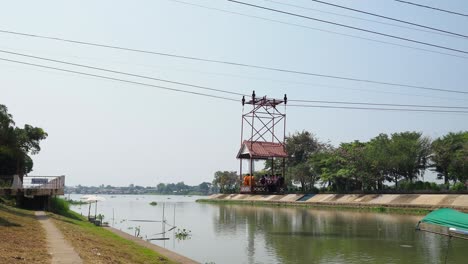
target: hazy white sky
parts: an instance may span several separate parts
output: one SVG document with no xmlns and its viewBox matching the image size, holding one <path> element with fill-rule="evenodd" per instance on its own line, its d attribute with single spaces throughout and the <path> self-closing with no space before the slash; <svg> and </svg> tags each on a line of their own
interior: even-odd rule
<svg viewBox="0 0 468 264">
<path fill-rule="evenodd" d="M 67 185 L 127 184 L 154 185 L 160 182 L 183 182 L 190 184 L 211 181 L 215 170 L 238 170 L 238 162 L 235 158 L 239 145 L 241 104 L 111 81 L 42 69 L 0 61 L 0 103 L 8 106 L 19 126 L 27 123 L 42 127 L 49 133 L 49 138 L 42 143 L 43 150 L 34 159 L 34 175 L 66 175 Z M 169 0 L 136 1 L 3 1 L 0 11 L 0 30 L 10 30 L 183 55 L 285 68 L 295 70 L 468 91 L 468 54 L 442 51 L 467 57 L 458 58 L 363 40 L 186 5 Z M 236 67 L 100 48 L 0 33 L 0 49 L 107 68 L 250 94 L 254 88 L 259 96 L 282 97 L 285 92 L 290 99 L 300 99 L 412 104 L 467 106 L 468 95 L 367 84 Z M 378 134 L 414 130 L 434 138 L 449 132 L 468 129 L 468 114 L 388 112 L 329 109 L 291 108 L 287 110 L 289 132 L 309 130 L 322 140 L 337 144 L 344 141 L 367 140 Z M 388 1 L 340 1 L 333 2 L 468 35 L 468 19 Z M 253 0 L 249 2 L 446 46 L 468 50 L 468 40 L 356 20 L 313 11 L 283 6 L 263 0 Z M 222 0 L 184 0 L 193 3 L 348 34 L 438 51 L 442 50 L 404 42 L 241 6 Z M 0 53 L 0 57 L 83 71 L 170 87 L 196 91 L 192 88 L 87 70 Z M 295 4 L 320 10 L 378 20 L 374 18 L 322 5 L 306 0 L 298 0 Z M 468 2 L 460 1 L 423 1 L 427 4 L 468 13 Z"/>
</svg>

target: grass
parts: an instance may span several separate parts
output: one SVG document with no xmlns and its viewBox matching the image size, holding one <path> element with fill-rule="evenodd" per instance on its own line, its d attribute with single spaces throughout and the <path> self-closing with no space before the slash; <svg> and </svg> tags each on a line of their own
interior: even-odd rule
<svg viewBox="0 0 468 264">
<path fill-rule="evenodd" d="M 66 217 L 54 214 L 50 214 L 51 219 L 73 246 L 85 263 L 107 264 L 108 263 L 146 263 L 150 264 L 173 263 L 172 261 L 152 250 L 148 249 L 133 242 L 125 239 L 101 227 L 98 227 L 88 222 L 81 216 L 69 210 Z"/>
<path fill-rule="evenodd" d="M 429 209 L 416 208 L 412 207 L 397 207 L 375 206 L 357 206 L 349 205 L 351 206 L 342 205 L 318 204 L 293 202 L 289 203 L 282 202 L 268 201 L 270 202 L 262 201 L 253 201 L 231 200 L 209 199 L 200 199 L 196 202 L 205 203 L 228 204 L 240 204 L 256 206 L 281 207 L 299 207 L 314 208 L 336 210 L 348 210 L 368 212 L 388 213 L 403 214 L 421 215 L 425 215 L 433 211 Z"/>
<path fill-rule="evenodd" d="M 34 212 L 20 209 L 5 205 L 0 204 L 0 263 L 36 263 L 40 264 L 45 263 L 50 263 L 51 257 L 48 253 L 45 233 L 35 216 Z"/>
</svg>

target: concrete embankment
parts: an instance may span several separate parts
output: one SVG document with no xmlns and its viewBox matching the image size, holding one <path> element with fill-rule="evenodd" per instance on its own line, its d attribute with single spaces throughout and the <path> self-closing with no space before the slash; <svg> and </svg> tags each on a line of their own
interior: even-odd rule
<svg viewBox="0 0 468 264">
<path fill-rule="evenodd" d="M 468 212 L 468 194 L 311 194 L 263 195 L 235 194 L 216 194 L 200 201 L 211 202 L 218 202 L 229 201 L 238 203 L 290 205 L 307 206 L 348 207 L 367 208 L 376 208 L 380 207 L 406 209 L 420 209 L 431 210 L 439 208 L 451 208 L 462 211 Z"/>
</svg>

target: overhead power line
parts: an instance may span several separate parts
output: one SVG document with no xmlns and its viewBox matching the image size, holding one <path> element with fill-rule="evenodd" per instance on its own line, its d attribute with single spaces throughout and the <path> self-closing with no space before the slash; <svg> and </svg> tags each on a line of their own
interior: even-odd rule
<svg viewBox="0 0 468 264">
<path fill-rule="evenodd" d="M 463 56 L 439 51 L 433 50 L 401 44 L 394 43 L 381 40 L 373 39 L 360 36 L 333 31 L 329 30 L 321 29 L 309 26 L 298 24 L 288 22 L 274 19 L 261 17 L 253 15 L 250 15 L 238 12 L 225 10 L 220 8 L 210 7 L 198 4 L 190 3 L 178 0 L 167 0 L 169 1 L 176 2 L 182 4 L 220 12 L 261 20 L 266 21 L 277 23 L 285 25 L 293 26 L 326 33 L 348 37 L 358 39 L 379 43 L 394 46 L 400 47 L 427 52 L 437 54 L 464 59 L 468 59 L 468 57 Z M 432 31 L 426 31 L 438 34 L 444 34 Z M 448 35 L 452 37 L 456 37 L 457 36 Z M 0 29 L 0 33 L 2 32 Z"/>
<path fill-rule="evenodd" d="M 141 78 L 171 83 L 174 84 L 192 87 L 206 90 L 230 94 L 235 95 L 244 96 L 248 96 L 248 94 L 230 91 L 222 89 L 215 88 L 204 86 L 195 85 L 195 84 L 181 82 L 164 79 L 156 78 L 148 76 L 109 69 L 105 68 L 82 64 L 74 63 L 66 61 L 53 59 L 20 53 L 16 52 L 8 51 L 0 49 L 0 53 L 2 53 L 19 56 L 52 62 L 73 66 L 96 70 L 108 72 L 118 74 Z M 388 104 L 374 103 L 369 103 L 334 101 L 329 101 L 307 100 L 295 100 L 291 99 L 288 101 L 303 102 L 321 103 L 344 104 L 374 105 L 381 106 L 408 106 L 415 107 L 438 108 L 447 108 L 464 109 L 468 109 L 468 107 L 448 106 L 443 106 L 411 105 Z"/>
<path fill-rule="evenodd" d="M 30 34 L 11 31 L 0 30 L 0 33 L 5 33 L 37 38 L 48 39 L 84 45 L 105 48 L 135 52 L 139 53 L 156 55 L 176 58 L 197 61 L 243 67 L 273 71 L 293 74 L 311 76 L 334 79 L 375 84 L 398 87 L 403 87 L 417 89 L 445 92 L 464 94 L 468 94 L 468 92 L 464 91 L 422 86 L 399 83 L 390 82 L 356 78 L 333 75 L 322 74 L 316 73 L 292 70 L 272 67 L 262 66 L 250 64 L 227 61 L 218 60 L 195 57 L 166 53 L 144 50 L 121 47 L 74 40 Z"/>
<path fill-rule="evenodd" d="M 36 56 L 2 50 L 0 50 L 1 53 L 3 53 L 25 57 L 53 62 L 62 64 L 96 70 L 119 74 L 135 77 L 159 81 L 163 81 L 175 84 L 187 86 L 204 89 L 217 92 L 221 92 L 235 95 L 244 96 L 249 96 L 249 95 L 236 92 L 203 86 L 200 86 L 192 84 L 166 80 L 150 77 L 142 75 L 113 70 L 104 68 L 81 64 L 74 63 L 58 60 Z M 290 102 L 315 103 L 334 104 L 363 105 L 382 106 L 405 107 L 430 108 L 464 109 L 468 109 L 468 107 L 456 106 L 428 105 L 404 104 L 375 103 L 361 102 L 337 101 L 309 100 L 305 100 L 303 99 L 299 100 L 289 99 Z M 74 73 L 78 73 L 76 71 L 72 71 L 66 70 L 60 68 L 52 67 L 29 63 L 23 63 L 32 66 L 37 66 Z"/>
<path fill-rule="evenodd" d="M 308 16 L 302 15 L 280 10 L 248 3 L 234 0 L 227 0 L 231 2 L 244 5 L 279 13 L 288 15 L 302 18 L 311 20 L 342 27 L 364 32 L 391 38 L 405 41 L 419 44 L 438 48 L 468 54 L 468 51 L 457 49 L 439 45 L 407 38 L 380 32 L 352 26 L 347 25 L 335 22 L 315 18 Z"/>
<path fill-rule="evenodd" d="M 190 94 L 195 95 L 208 97 L 225 100 L 238 102 L 239 100 L 231 98 L 202 93 L 173 88 L 166 87 L 162 86 L 138 82 L 122 79 L 94 74 L 77 71 L 54 67 L 26 62 L 8 59 L 4 58 L 0 58 L 1 61 L 5 61 L 14 63 L 42 68 L 58 71 L 70 73 L 103 79 L 116 81 L 128 83 L 138 85 L 156 88 L 170 91 Z"/>
<path fill-rule="evenodd" d="M 296 100 L 288 99 L 288 101 L 292 102 L 313 103 L 334 104 L 355 105 L 360 105 L 381 106 L 386 106 L 401 107 L 405 107 L 426 108 L 438 108 L 457 109 L 468 109 L 468 107 L 454 106 L 431 105 L 427 105 L 407 104 L 400 104 L 378 103 L 360 102 L 338 101 L 334 101 L 312 100 Z"/>
<path fill-rule="evenodd" d="M 435 10 L 452 14 L 462 16 L 468 17 L 468 15 L 466 14 L 461 13 L 453 11 L 442 9 L 425 5 L 420 4 L 412 2 L 406 1 L 396 0 L 394 0 L 398 2 L 407 4 L 412 5 L 429 9 Z"/>
<path fill-rule="evenodd" d="M 175 84 L 192 87 L 200 89 L 207 90 L 224 93 L 235 95 L 243 96 L 245 94 L 218 89 L 198 85 L 190 84 L 182 82 L 173 81 L 165 79 L 151 77 L 138 74 L 130 73 L 109 69 L 93 66 L 75 63 L 65 61 L 36 56 L 20 53 L 3 50 L 0 49 L 0 53 L 15 55 L 25 57 L 42 60 L 63 64 L 79 67 L 97 70 L 124 75 L 141 78 L 164 82 Z"/>
<path fill-rule="evenodd" d="M 296 105 L 292 104 L 294 105 L 288 105 L 288 107 L 293 107 L 314 108 L 319 108 L 340 109 L 359 110 L 363 110 L 384 111 L 392 111 L 413 112 L 423 112 L 442 113 L 457 113 L 468 114 L 468 111 L 450 110 L 437 110 L 419 109 L 397 108 L 380 108 L 358 107 L 354 107 L 338 106 L 334 106 L 312 105 Z"/>
<path fill-rule="evenodd" d="M 218 96 L 185 90 L 166 87 L 122 79 L 100 75 L 65 69 L 32 63 L 8 59 L 4 58 L 0 58 L 1 61 L 5 61 L 13 63 L 48 69 L 70 73 L 77 74 L 82 76 L 86 76 L 115 81 L 155 88 L 177 92 L 190 94 L 195 95 L 202 96 L 231 101 L 238 102 L 241 100 L 236 99 Z M 468 113 L 468 111 L 451 110 L 429 109 L 418 109 L 396 108 L 380 108 L 358 107 L 334 106 L 300 105 L 288 105 L 294 107 L 321 108 L 349 109 L 361 110 L 382 111 L 393 111 L 416 112 L 421 112 L 444 113 Z"/>
<path fill-rule="evenodd" d="M 401 25 L 390 23 L 359 17 L 331 12 L 303 6 L 287 3 L 285 3 L 273 0 L 262 0 L 264 1 L 273 3 L 281 5 L 293 7 L 305 10 L 309 10 L 327 14 L 354 19 L 384 25 L 401 28 L 418 31 L 428 33 L 434 34 L 451 37 L 458 38 L 462 38 L 462 37 L 436 31 L 432 30 L 427 30 L 419 28 Z"/>
<path fill-rule="evenodd" d="M 368 15 L 386 19 L 389 20 L 395 21 L 419 27 L 429 29 L 436 31 L 454 35 L 466 38 L 468 38 L 468 36 L 466 35 L 453 32 L 436 28 L 415 23 L 403 20 L 390 17 L 370 12 L 352 8 L 335 4 L 324 1 L 316 0 L 311 0 L 311 1 L 331 6 L 356 12 L 361 13 Z"/>
</svg>

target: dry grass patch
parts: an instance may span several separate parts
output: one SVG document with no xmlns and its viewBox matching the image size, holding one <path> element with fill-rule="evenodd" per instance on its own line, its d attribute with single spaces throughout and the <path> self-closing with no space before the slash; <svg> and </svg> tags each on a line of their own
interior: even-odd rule
<svg viewBox="0 0 468 264">
<path fill-rule="evenodd" d="M 0 204 L 0 263 L 50 263 L 51 257 L 48 253 L 45 232 L 36 218 L 34 212 L 20 209 Z"/>
<path fill-rule="evenodd" d="M 156 264 L 175 263 L 163 256 L 151 250 L 136 244 L 100 227 L 97 227 L 89 223 L 78 215 L 70 212 L 71 218 L 61 216 L 52 214 L 50 216 L 54 223 L 64 235 L 64 236 L 73 246 L 85 263 L 107 264 L 110 263 L 141 263 Z"/>
</svg>

